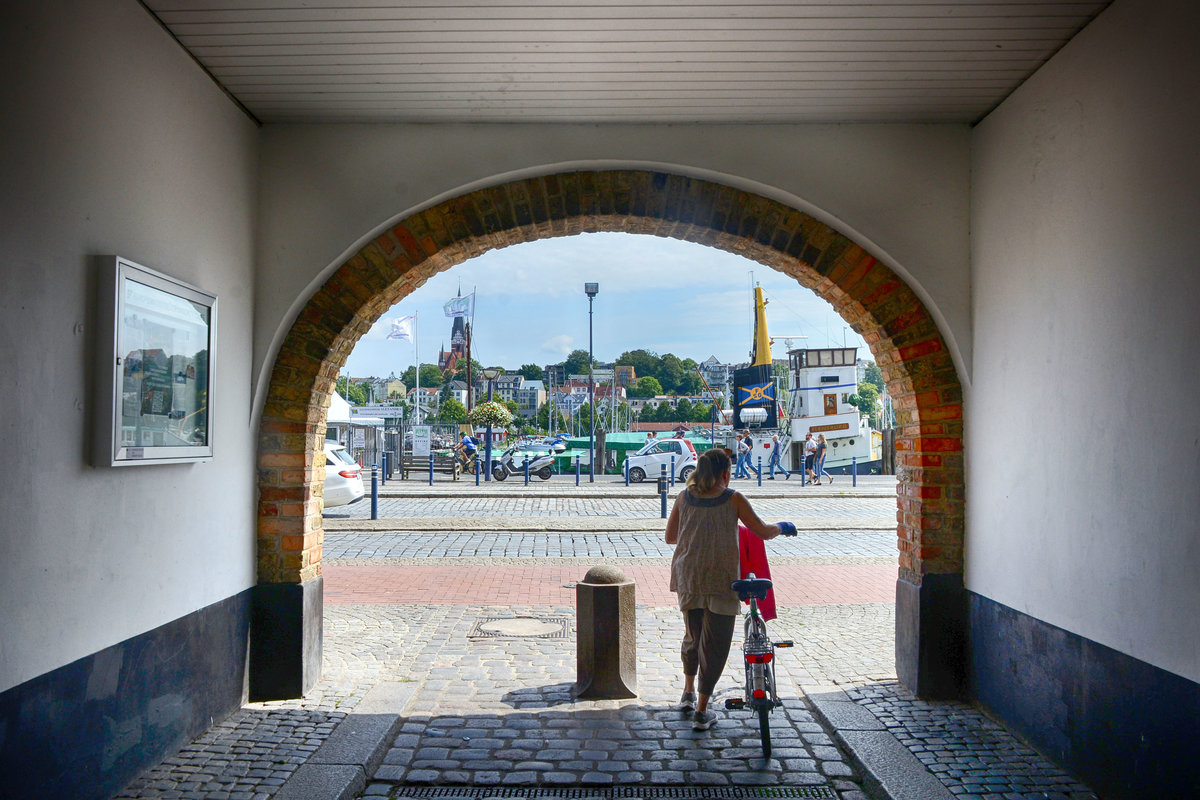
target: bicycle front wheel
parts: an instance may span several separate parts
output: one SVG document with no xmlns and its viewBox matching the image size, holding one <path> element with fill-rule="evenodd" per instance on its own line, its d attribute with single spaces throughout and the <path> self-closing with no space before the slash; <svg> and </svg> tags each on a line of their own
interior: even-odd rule
<svg viewBox="0 0 1200 800">
<path fill-rule="evenodd" d="M 772 750 L 769 723 L 769 718 L 770 708 L 759 706 L 757 710 L 759 722 L 760 737 L 764 759 L 770 759 Z"/>
</svg>

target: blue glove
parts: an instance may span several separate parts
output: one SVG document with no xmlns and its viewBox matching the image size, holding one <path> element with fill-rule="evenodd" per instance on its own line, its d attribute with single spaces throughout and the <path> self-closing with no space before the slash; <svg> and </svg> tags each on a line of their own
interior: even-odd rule
<svg viewBox="0 0 1200 800">
<path fill-rule="evenodd" d="M 781 535 L 786 536 L 796 536 L 798 532 L 796 526 L 791 522 L 784 521 L 777 523 L 779 528 L 781 529 Z"/>
</svg>

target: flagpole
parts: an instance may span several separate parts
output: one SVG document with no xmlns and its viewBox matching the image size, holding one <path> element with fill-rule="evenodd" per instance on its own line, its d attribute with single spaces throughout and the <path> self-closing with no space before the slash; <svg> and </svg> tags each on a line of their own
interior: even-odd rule
<svg viewBox="0 0 1200 800">
<path fill-rule="evenodd" d="M 419 311 L 414 311 L 413 319 L 414 323 L 414 337 L 415 387 L 414 401 L 415 400 L 414 424 L 420 425 L 420 379 L 419 374 L 420 370 L 419 355 L 419 321 L 418 317 Z"/>
</svg>

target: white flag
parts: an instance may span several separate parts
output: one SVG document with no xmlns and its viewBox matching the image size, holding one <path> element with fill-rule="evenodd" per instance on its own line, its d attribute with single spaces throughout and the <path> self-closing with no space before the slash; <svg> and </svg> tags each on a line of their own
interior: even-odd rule
<svg viewBox="0 0 1200 800">
<path fill-rule="evenodd" d="M 473 315 L 474 291 L 466 296 L 459 296 L 451 299 L 444 304 L 445 317 L 469 317 Z"/>
<path fill-rule="evenodd" d="M 392 320 L 392 326 L 391 331 L 386 338 L 390 339 L 396 339 L 413 342 L 413 317 L 410 316 Z"/>
</svg>

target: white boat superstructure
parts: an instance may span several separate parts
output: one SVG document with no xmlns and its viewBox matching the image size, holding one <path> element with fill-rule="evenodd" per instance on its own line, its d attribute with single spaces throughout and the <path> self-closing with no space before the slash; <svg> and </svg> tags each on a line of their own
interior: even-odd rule
<svg viewBox="0 0 1200 800">
<path fill-rule="evenodd" d="M 793 457 L 797 459 L 802 456 L 806 434 L 812 433 L 814 439 L 824 433 L 827 445 L 825 468 L 830 470 L 848 467 L 855 461 L 860 469 L 881 458 L 882 435 L 871 430 L 857 407 L 850 404 L 849 399 L 857 390 L 857 348 L 844 348 L 803 349 L 788 351 L 793 378 L 790 429 Z"/>
</svg>

